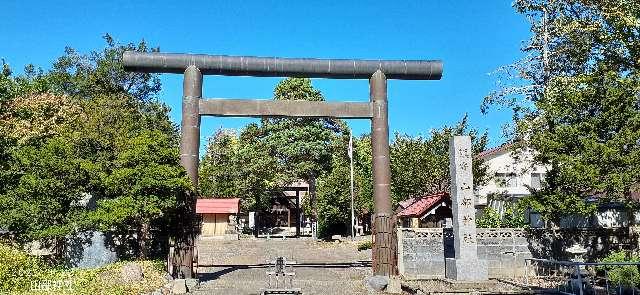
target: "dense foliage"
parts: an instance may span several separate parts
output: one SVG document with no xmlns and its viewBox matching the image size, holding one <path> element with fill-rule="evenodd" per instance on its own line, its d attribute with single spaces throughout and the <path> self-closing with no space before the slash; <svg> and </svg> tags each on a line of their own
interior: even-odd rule
<svg viewBox="0 0 640 295">
<path fill-rule="evenodd" d="M 6 63 L 0 79 L 0 196 L 0 228 L 10 231 L 13 241 L 23 244 L 36 240 L 54 249 L 57 257 L 62 257 L 66 239 L 87 230 L 101 230 L 109 232 L 114 239 L 112 247 L 121 246 L 121 254 L 132 256 L 144 256 L 148 254 L 151 230 L 165 230 L 177 199 L 190 186 L 178 161 L 178 136 L 176 128 L 168 117 L 168 108 L 156 100 L 160 85 L 157 75 L 130 73 L 124 72 L 120 59 L 124 50 L 153 51 L 144 43 L 117 45 L 110 36 L 106 35 L 107 46 L 104 50 L 81 54 L 70 48 L 46 71 L 28 65 L 23 75 L 14 76 Z M 136 246 L 128 248 L 130 241 Z"/>
<path fill-rule="evenodd" d="M 637 1 L 623 0 L 608 1 L 592 0 L 519 0 L 514 2 L 514 8 L 531 22 L 532 36 L 522 49 L 525 56 L 522 60 L 503 69 L 510 84 L 501 84 L 498 90 L 488 95 L 483 106 L 497 105 L 512 108 L 514 117 L 513 139 L 522 147 L 531 147 L 537 151 L 536 162 L 552 167 L 546 178 L 546 186 L 530 198 L 530 205 L 549 220 L 556 222 L 563 216 L 571 214 L 587 214 L 595 210 L 595 204 L 585 201 L 593 196 L 604 201 L 615 199 L 628 201 L 631 192 L 640 179 L 640 71 L 640 5 Z"/>
<path fill-rule="evenodd" d="M 238 183 L 238 171 L 235 167 L 237 158 L 239 157 L 238 152 L 240 148 L 240 142 L 234 130 L 219 130 L 215 135 L 209 138 L 205 154 L 200 164 L 199 173 L 200 194 L 205 198 L 210 197 L 234 197 L 239 195 L 240 191 Z"/>
<path fill-rule="evenodd" d="M 396 134 L 390 148 L 392 180 L 392 197 L 394 204 L 411 197 L 450 191 L 449 150 L 449 140 L 452 136 L 467 135 L 471 136 L 473 155 L 485 150 L 488 139 L 487 132 L 481 135 L 475 130 L 470 130 L 466 115 L 454 126 L 445 126 L 440 129 L 431 130 L 430 136 L 426 137 L 419 136 L 411 137 L 406 135 Z M 480 159 L 474 157 L 472 165 L 474 180 L 474 187 L 486 183 L 486 167 Z"/>
</svg>

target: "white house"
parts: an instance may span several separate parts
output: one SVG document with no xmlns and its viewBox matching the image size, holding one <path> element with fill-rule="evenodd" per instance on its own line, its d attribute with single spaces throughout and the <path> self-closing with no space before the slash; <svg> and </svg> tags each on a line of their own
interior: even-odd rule
<svg viewBox="0 0 640 295">
<path fill-rule="evenodd" d="M 514 153 L 513 144 L 506 144 L 487 150 L 477 155 L 488 167 L 487 173 L 490 179 L 485 185 L 477 187 L 475 191 L 478 205 L 491 207 L 501 213 L 504 212 L 506 202 L 513 201 L 530 194 L 530 188 L 540 188 L 546 174 L 550 170 L 550 166 L 540 165 L 533 162 L 534 151 L 530 149 L 519 149 Z M 632 220 L 634 224 L 640 224 L 640 212 L 628 212 L 622 205 L 615 203 L 599 204 L 598 212 L 591 216 L 570 216 L 562 218 L 559 225 L 563 228 L 600 227 L 611 228 L 628 226 Z M 538 213 L 530 212 L 527 219 L 532 227 L 541 227 L 546 226 Z M 640 200 L 640 186 L 633 189 L 630 198 Z M 500 195 L 505 198 L 493 199 L 487 197 L 491 195 Z"/>
<path fill-rule="evenodd" d="M 529 149 L 520 149 L 517 153 L 513 151 L 513 144 L 505 144 L 498 147 L 487 150 L 477 155 L 478 158 L 482 159 L 487 166 L 487 173 L 489 177 L 489 181 L 484 185 L 476 188 L 477 202 L 478 205 L 489 205 L 500 211 L 501 204 L 497 201 L 493 204 L 489 204 L 488 196 L 493 194 L 515 199 L 530 195 L 530 188 L 540 188 L 549 167 L 533 163 L 533 151 Z"/>
</svg>

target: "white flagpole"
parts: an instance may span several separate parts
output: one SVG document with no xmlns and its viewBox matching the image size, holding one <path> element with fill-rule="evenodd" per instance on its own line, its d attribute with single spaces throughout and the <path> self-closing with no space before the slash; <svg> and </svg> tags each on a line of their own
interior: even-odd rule
<svg viewBox="0 0 640 295">
<path fill-rule="evenodd" d="M 354 202 L 354 179 L 353 156 L 353 143 L 352 132 L 350 129 L 349 150 L 348 150 L 350 161 L 350 181 L 351 203 L 351 235 L 353 239 L 355 236 L 355 225 Z"/>
</svg>

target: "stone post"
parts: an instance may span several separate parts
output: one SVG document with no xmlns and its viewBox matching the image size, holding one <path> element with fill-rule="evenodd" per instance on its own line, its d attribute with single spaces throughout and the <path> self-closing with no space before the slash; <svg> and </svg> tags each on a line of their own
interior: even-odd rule
<svg viewBox="0 0 640 295">
<path fill-rule="evenodd" d="M 475 199 L 473 189 L 472 158 L 472 153 L 471 138 L 468 136 L 455 136 L 450 138 L 449 145 L 451 188 L 450 194 L 452 201 L 452 206 L 455 258 L 447 258 L 445 262 L 445 269 L 446 278 L 461 281 L 484 281 L 488 279 L 488 269 L 487 260 L 478 260 L 475 215 Z"/>
</svg>

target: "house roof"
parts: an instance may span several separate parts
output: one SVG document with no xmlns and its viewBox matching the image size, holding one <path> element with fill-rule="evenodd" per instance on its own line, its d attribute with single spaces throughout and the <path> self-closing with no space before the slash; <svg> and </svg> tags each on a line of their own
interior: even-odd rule
<svg viewBox="0 0 640 295">
<path fill-rule="evenodd" d="M 401 201 L 398 203 L 399 207 L 399 209 L 404 209 L 408 207 L 417 201 L 417 198 L 415 197 L 413 197 L 406 200 Z"/>
<path fill-rule="evenodd" d="M 226 213 L 237 214 L 239 211 L 240 198 L 232 198 L 226 199 L 214 198 L 212 199 L 197 199 L 196 206 L 196 212 L 201 214 L 205 213 Z"/>
<path fill-rule="evenodd" d="M 515 143 L 506 143 L 501 145 L 484 151 L 477 154 L 476 158 L 483 158 L 485 157 L 494 155 L 510 149 L 514 144 Z"/>
<path fill-rule="evenodd" d="M 449 193 L 445 192 L 439 192 L 439 193 L 418 197 L 411 198 L 407 200 L 403 201 L 399 203 L 400 207 L 397 215 L 401 217 L 416 216 L 421 216 L 433 208 L 441 202 L 449 198 Z"/>
</svg>

